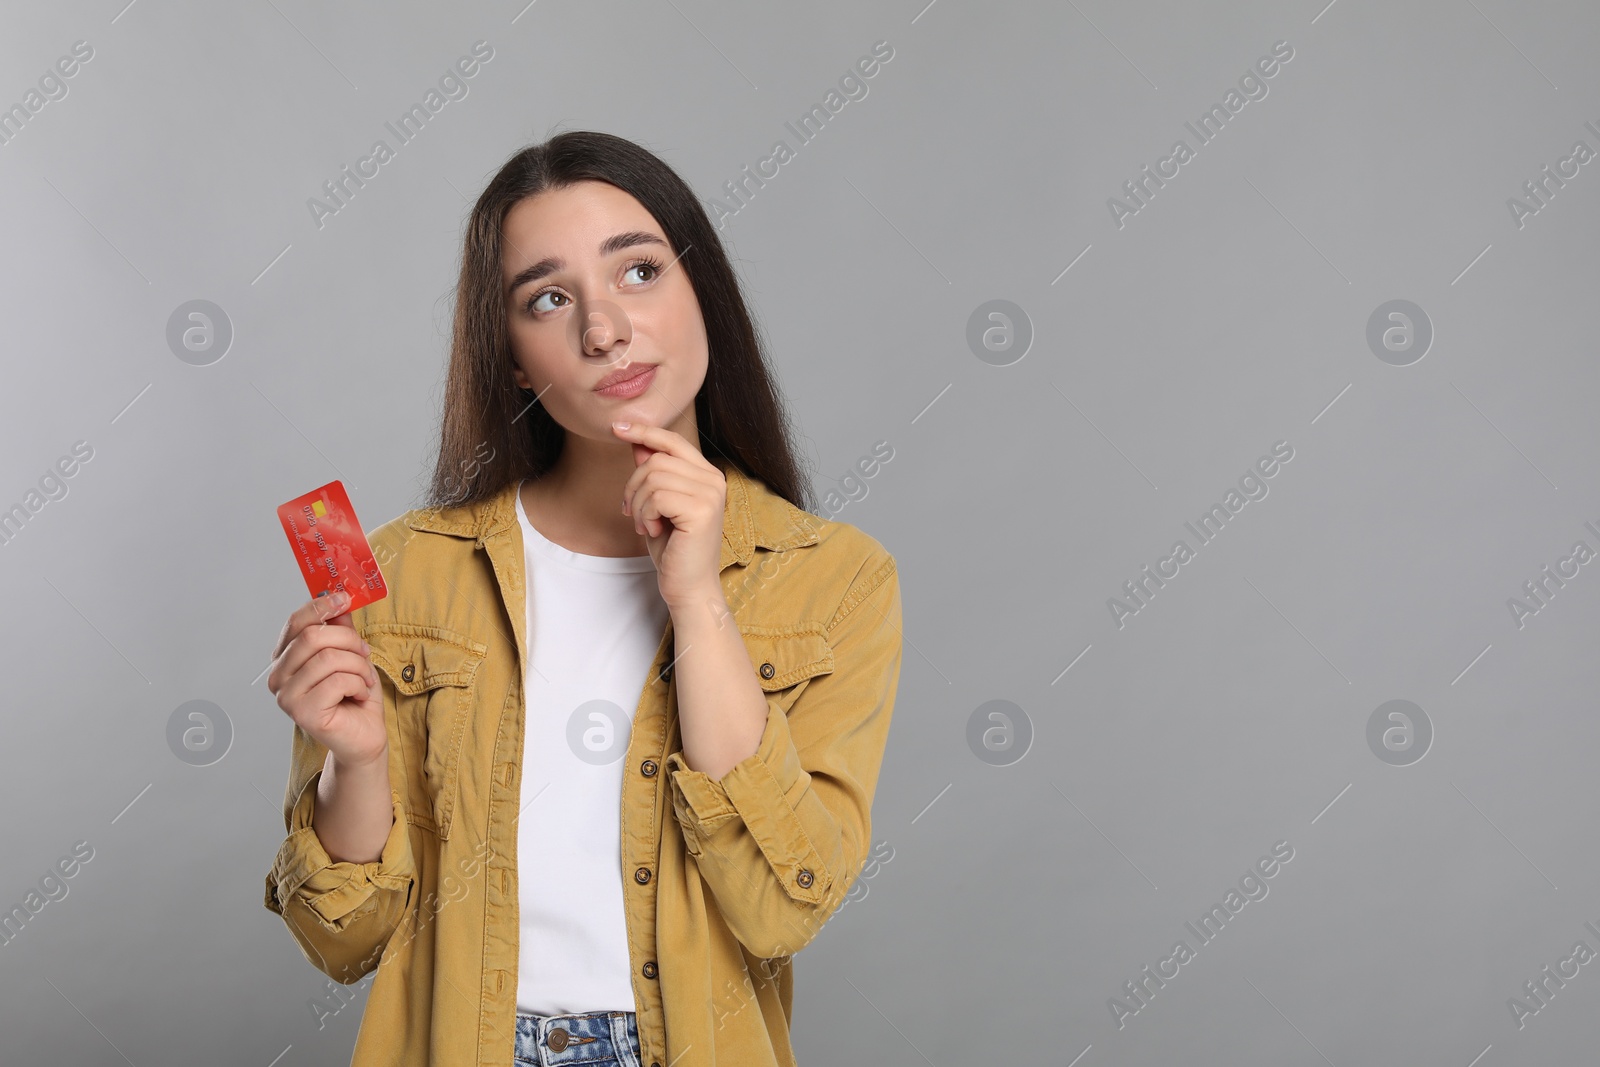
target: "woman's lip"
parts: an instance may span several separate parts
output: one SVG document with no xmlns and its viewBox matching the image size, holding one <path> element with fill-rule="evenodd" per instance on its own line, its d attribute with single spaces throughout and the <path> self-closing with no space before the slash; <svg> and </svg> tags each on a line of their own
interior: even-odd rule
<svg viewBox="0 0 1600 1067">
<path fill-rule="evenodd" d="M 655 365 L 648 365 L 632 376 L 594 391 L 601 395 L 611 397 L 631 397 L 641 393 L 652 383 Z"/>
</svg>

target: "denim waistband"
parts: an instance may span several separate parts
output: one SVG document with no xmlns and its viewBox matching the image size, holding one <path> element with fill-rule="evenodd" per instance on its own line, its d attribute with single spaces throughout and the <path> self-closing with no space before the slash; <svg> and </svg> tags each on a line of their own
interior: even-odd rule
<svg viewBox="0 0 1600 1067">
<path fill-rule="evenodd" d="M 639 1067 L 637 1019 L 635 1012 L 615 1011 L 601 1011 L 585 1013 L 556 1015 L 537 1015 L 518 1012 L 516 1016 L 515 1055 L 519 1061 L 543 1067 Z"/>
</svg>

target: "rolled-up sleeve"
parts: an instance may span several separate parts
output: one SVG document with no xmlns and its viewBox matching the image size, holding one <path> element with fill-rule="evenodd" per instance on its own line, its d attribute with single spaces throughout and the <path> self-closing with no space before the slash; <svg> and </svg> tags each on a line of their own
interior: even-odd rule
<svg viewBox="0 0 1600 1067">
<path fill-rule="evenodd" d="M 326 750 L 296 726 L 289 789 L 286 793 L 285 820 L 287 835 L 265 880 L 265 908 L 281 916 L 309 961 L 335 981 L 350 985 L 375 969 L 390 938 L 405 916 L 415 898 L 416 870 L 401 796 L 391 789 L 394 822 L 377 860 L 363 863 L 332 860 L 311 825 Z"/>
<path fill-rule="evenodd" d="M 747 949 L 762 959 L 793 955 L 810 942 L 840 903 L 865 860 L 870 834 L 870 811 L 889 730 L 901 663 L 901 600 L 895 560 L 883 553 L 869 562 L 840 605 L 825 634 L 833 654 L 833 671 L 810 678 L 788 712 L 769 694 L 767 720 L 756 751 L 718 779 L 687 767 L 681 748 L 667 757 L 674 813 L 691 856 L 733 933 Z"/>
</svg>

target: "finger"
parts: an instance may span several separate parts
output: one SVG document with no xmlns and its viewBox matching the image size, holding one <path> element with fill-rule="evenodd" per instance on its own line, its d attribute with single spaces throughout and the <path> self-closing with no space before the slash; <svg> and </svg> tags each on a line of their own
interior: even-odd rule
<svg viewBox="0 0 1600 1067">
<path fill-rule="evenodd" d="M 642 517 L 645 523 L 647 536 L 660 538 L 669 530 L 690 530 L 696 528 L 695 524 L 703 498 L 700 493 L 670 488 L 660 488 L 653 492 Z"/>
<path fill-rule="evenodd" d="M 312 624 L 333 625 L 342 626 L 354 629 L 354 622 L 348 606 L 350 594 L 344 593 L 314 598 L 310 603 L 313 617 Z M 338 602 L 328 603 L 331 597 L 336 595 L 345 598 Z"/>
<path fill-rule="evenodd" d="M 692 464 L 664 453 L 655 453 L 639 464 L 629 476 L 623 487 L 623 513 L 632 515 L 638 492 L 647 478 L 659 474 L 671 474 L 687 479 L 690 483 L 703 486 L 708 490 L 717 489 L 723 480 L 722 473 L 714 467 Z"/>
<path fill-rule="evenodd" d="M 353 629 L 353 623 L 348 618 L 347 609 L 349 594 L 341 591 L 320 597 L 315 597 L 299 606 L 290 616 L 274 650 L 274 658 L 281 654 L 284 648 L 306 627 L 312 624 L 344 618 L 346 625 Z M 336 616 L 335 612 L 346 612 Z"/>
<path fill-rule="evenodd" d="M 653 503 L 645 506 L 645 518 L 654 520 L 653 536 L 662 536 L 668 528 L 692 531 L 706 527 L 721 531 L 725 509 L 725 495 L 719 478 L 716 484 L 709 486 L 697 477 L 682 478 L 666 475 L 653 480 L 654 490 L 650 498 Z"/>
<path fill-rule="evenodd" d="M 698 448 L 677 432 L 662 427 L 633 422 L 624 430 L 615 423 L 611 424 L 613 433 L 618 438 L 691 462 L 698 460 L 702 463 L 707 463 Z"/>
<path fill-rule="evenodd" d="M 369 648 L 352 626 L 312 624 L 299 632 L 278 652 L 268 678 L 268 688 L 275 692 L 286 684 L 321 650 L 330 648 L 346 650 L 370 665 L 368 658 Z"/>
<path fill-rule="evenodd" d="M 672 471 L 657 469 L 648 473 L 642 478 L 629 501 L 629 514 L 633 516 L 636 532 L 644 533 L 647 520 L 683 516 L 685 507 L 698 491 L 703 491 L 703 486 L 694 480 Z M 673 494 L 672 501 L 660 501 L 657 496 L 664 491 Z"/>
<path fill-rule="evenodd" d="M 336 648 L 324 648 L 306 660 L 299 670 L 295 671 L 286 689 L 305 693 L 332 673 L 347 673 L 364 680 L 368 685 L 376 683 L 376 669 L 362 653 Z"/>
<path fill-rule="evenodd" d="M 654 519 L 647 522 L 647 536 L 653 538 L 659 538 L 664 535 L 668 527 L 668 521 L 664 521 L 660 519 Z"/>
<path fill-rule="evenodd" d="M 284 701 L 297 706 L 299 713 L 291 712 L 291 717 L 302 722 L 309 717 L 315 723 L 315 716 L 325 712 L 338 704 L 343 695 L 365 695 L 371 686 L 366 676 L 346 670 L 330 670 L 297 678 L 293 684 L 294 691 Z"/>
<path fill-rule="evenodd" d="M 324 715 L 346 695 L 365 698 L 376 683 L 376 669 L 355 654 L 338 650 L 326 650 L 293 675 L 279 696 L 280 707 L 287 705 L 298 707 L 298 714 L 283 708 L 292 718 L 303 725 L 308 717 L 316 725 L 318 715 Z"/>
<path fill-rule="evenodd" d="M 299 716 L 293 717 L 297 724 L 305 728 L 319 731 L 325 729 L 332 720 L 334 711 L 348 698 L 365 701 L 369 694 L 369 687 L 363 680 L 346 672 L 335 672 L 308 691 Z"/>
<path fill-rule="evenodd" d="M 701 487 L 691 481 L 666 473 L 658 473 L 645 482 L 640 492 L 635 498 L 635 510 L 640 521 L 665 518 L 674 519 L 686 516 L 686 509 L 694 502 Z"/>
<path fill-rule="evenodd" d="M 338 603 L 328 603 L 331 597 L 318 597 L 308 601 L 292 611 L 278 634 L 278 643 L 272 647 L 272 658 L 277 659 L 300 632 L 313 622 L 319 621 L 338 608 Z M 345 593 L 333 593 L 334 598 Z"/>
</svg>

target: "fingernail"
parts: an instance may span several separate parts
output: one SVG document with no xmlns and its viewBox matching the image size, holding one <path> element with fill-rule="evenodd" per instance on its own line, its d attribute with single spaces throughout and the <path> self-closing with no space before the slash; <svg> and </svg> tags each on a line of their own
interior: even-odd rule
<svg viewBox="0 0 1600 1067">
<path fill-rule="evenodd" d="M 361 643 L 361 648 L 364 654 L 370 653 L 370 645 L 363 640 Z"/>
<path fill-rule="evenodd" d="M 613 422 L 613 426 L 618 429 L 625 430 L 629 429 L 632 423 L 623 421 L 624 422 Z"/>
</svg>

